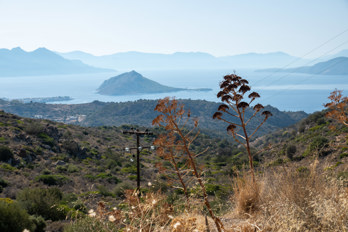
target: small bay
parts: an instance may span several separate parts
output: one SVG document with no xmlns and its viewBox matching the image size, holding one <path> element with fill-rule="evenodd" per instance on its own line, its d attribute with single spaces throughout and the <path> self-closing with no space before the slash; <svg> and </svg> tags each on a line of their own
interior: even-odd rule
<svg viewBox="0 0 348 232">
<path fill-rule="evenodd" d="M 113 73 L 83 74 L 65 75 L 33 76 L 9 77 L 0 77 L 0 98 L 10 99 L 37 98 L 47 97 L 68 96 L 74 100 L 54 103 L 72 104 L 87 103 L 96 100 L 106 102 L 117 102 L 134 101 L 140 99 L 157 99 L 169 96 L 174 96 L 179 99 L 201 99 L 209 101 L 218 101 L 216 94 L 219 90 L 219 83 L 224 75 L 232 73 L 233 69 L 229 70 L 135 70 L 145 77 L 168 86 L 182 88 L 210 88 L 214 90 L 206 92 L 196 91 L 182 91 L 169 93 L 116 96 L 108 96 L 97 94 L 96 90 L 104 80 L 122 73 L 121 71 Z M 252 90 L 259 92 L 261 96 L 259 102 L 265 105 L 269 104 L 282 110 L 289 111 L 293 111 L 302 110 L 309 113 L 323 109 L 323 104 L 328 102 L 327 96 L 336 88 L 344 91 L 348 89 L 348 84 L 347 77 L 342 75 L 317 75 L 293 73 L 274 73 L 257 72 L 253 70 L 238 70 L 236 73 L 249 81 Z"/>
</svg>

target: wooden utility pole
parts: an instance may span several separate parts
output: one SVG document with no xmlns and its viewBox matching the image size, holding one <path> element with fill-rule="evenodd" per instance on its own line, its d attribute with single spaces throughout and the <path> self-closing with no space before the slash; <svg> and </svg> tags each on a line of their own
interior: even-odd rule
<svg viewBox="0 0 348 232">
<path fill-rule="evenodd" d="M 131 150 L 136 149 L 137 153 L 137 158 L 136 156 L 137 164 L 137 188 L 138 196 L 140 196 L 140 151 L 143 149 L 149 148 L 154 149 L 154 147 L 153 146 L 145 147 L 141 147 L 140 144 L 140 136 L 143 135 L 153 135 L 153 133 L 148 131 L 149 130 L 141 131 L 137 130 L 139 129 L 131 128 L 131 130 L 127 130 L 122 132 L 124 134 L 135 134 L 136 136 L 136 147 L 134 148 L 126 148 L 126 150 Z"/>
</svg>

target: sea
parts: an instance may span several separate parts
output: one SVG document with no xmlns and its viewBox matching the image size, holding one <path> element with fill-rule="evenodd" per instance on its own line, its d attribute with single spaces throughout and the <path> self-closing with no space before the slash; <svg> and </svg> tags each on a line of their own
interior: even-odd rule
<svg viewBox="0 0 348 232">
<path fill-rule="evenodd" d="M 190 99 L 194 100 L 198 99 L 216 102 L 220 102 L 216 95 L 219 90 L 219 83 L 223 80 L 223 76 L 234 72 L 248 81 L 252 91 L 258 92 L 261 96 L 257 102 L 266 105 L 271 105 L 283 111 L 303 111 L 310 113 L 324 109 L 323 104 L 329 102 L 328 97 L 330 93 L 336 89 L 343 90 L 343 95 L 348 96 L 348 76 L 344 75 L 322 75 L 275 72 L 260 72 L 256 70 L 244 69 L 236 71 L 223 69 L 218 70 L 135 70 L 145 77 L 164 85 L 175 87 L 191 89 L 198 88 L 209 88 L 213 90 L 209 91 L 184 91 L 156 94 L 146 94 L 115 96 L 107 96 L 98 94 L 97 89 L 104 81 L 127 70 L 110 73 L 86 74 L 62 75 L 34 76 L 0 77 L 0 98 L 10 100 L 28 98 L 42 98 L 62 96 L 69 96 L 73 100 L 51 103 L 58 104 L 69 104 L 88 103 L 96 100 L 104 102 L 120 102 L 135 101 L 141 99 L 159 99 L 169 96 L 178 99 Z"/>
</svg>

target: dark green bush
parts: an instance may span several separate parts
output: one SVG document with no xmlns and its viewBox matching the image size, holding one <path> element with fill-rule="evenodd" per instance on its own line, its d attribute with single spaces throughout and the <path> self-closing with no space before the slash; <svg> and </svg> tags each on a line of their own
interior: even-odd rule
<svg viewBox="0 0 348 232">
<path fill-rule="evenodd" d="M 0 161 L 7 162 L 8 160 L 13 159 L 13 154 L 11 150 L 6 146 L 0 146 Z"/>
<path fill-rule="evenodd" d="M 35 228 L 34 232 L 43 232 L 45 231 L 46 223 L 43 217 L 41 216 L 37 216 L 31 215 L 29 218 L 33 223 L 35 227 Z"/>
<path fill-rule="evenodd" d="M 0 231 L 3 232 L 21 232 L 25 229 L 27 229 L 31 231 L 34 231 L 35 227 L 34 223 L 30 219 L 28 213 L 23 209 L 16 203 L 9 203 L 4 201 L 0 201 Z"/>
<path fill-rule="evenodd" d="M 8 182 L 4 180 L 0 177 L 0 193 L 4 190 L 2 189 L 8 186 Z"/>
<path fill-rule="evenodd" d="M 18 193 L 17 196 L 18 203 L 31 214 L 41 216 L 47 220 L 59 220 L 64 219 L 66 215 L 66 211 L 59 209 L 59 204 L 62 199 L 63 193 L 57 188 L 49 188 L 45 189 L 37 188 L 31 189 L 25 189 Z"/>
<path fill-rule="evenodd" d="M 60 175 L 55 175 L 45 174 L 43 175 L 37 176 L 36 179 L 38 181 L 40 181 L 47 185 L 51 186 L 54 185 L 59 185 L 59 186 L 63 185 L 63 184 L 68 182 L 69 179 L 67 177 Z"/>
<path fill-rule="evenodd" d="M 286 154 L 289 159 L 292 160 L 295 153 L 296 153 L 297 149 L 295 145 L 288 145 L 287 149 L 286 150 Z"/>
<path fill-rule="evenodd" d="M 53 138 L 49 136 L 45 133 L 40 133 L 39 132 L 38 137 L 42 139 L 44 144 L 51 146 L 51 147 L 55 145 L 55 143 L 54 138 Z"/>
</svg>

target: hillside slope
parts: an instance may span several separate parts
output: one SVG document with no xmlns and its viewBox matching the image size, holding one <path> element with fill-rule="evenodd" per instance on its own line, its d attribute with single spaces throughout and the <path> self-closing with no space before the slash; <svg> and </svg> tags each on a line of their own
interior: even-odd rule
<svg viewBox="0 0 348 232">
<path fill-rule="evenodd" d="M 31 103 L 25 104 L 18 102 L 14 102 L 0 101 L 0 108 L 8 112 L 31 118 L 38 117 L 46 118 L 51 120 L 68 123 L 72 123 L 84 126 L 119 126 L 125 124 L 129 124 L 152 127 L 152 120 L 158 115 L 154 110 L 157 100 L 139 100 L 134 102 L 106 103 L 95 101 L 91 103 L 71 105 L 57 104 L 49 104 Z M 226 137 L 225 130 L 226 126 L 223 122 L 212 119 L 212 115 L 216 112 L 220 103 L 210 102 L 202 100 L 179 100 L 184 104 L 186 109 L 190 109 L 192 116 L 199 118 L 200 128 L 204 130 L 209 130 L 217 134 L 221 134 Z M 259 135 L 261 135 L 293 124 L 307 116 L 306 112 L 286 112 L 280 111 L 276 108 L 267 105 L 265 109 L 271 111 L 273 115 L 264 125 L 259 131 Z M 252 129 L 260 118 L 257 118 L 249 124 Z M 250 115 L 254 112 L 248 108 L 246 115 Z M 71 118 L 76 118 L 76 120 L 71 120 Z"/>
</svg>

